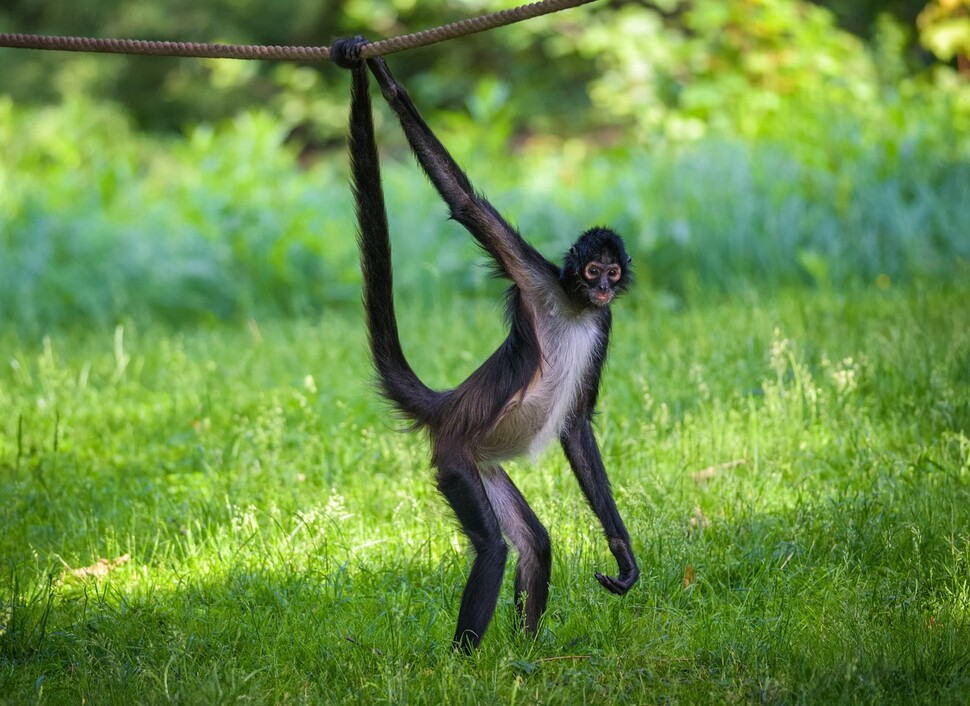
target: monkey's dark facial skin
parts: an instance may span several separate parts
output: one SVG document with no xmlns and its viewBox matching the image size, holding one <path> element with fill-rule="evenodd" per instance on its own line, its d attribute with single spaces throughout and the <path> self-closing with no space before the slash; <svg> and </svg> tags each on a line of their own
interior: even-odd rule
<svg viewBox="0 0 970 706">
<path fill-rule="evenodd" d="M 615 288 L 622 276 L 622 269 L 616 262 L 610 262 L 608 257 L 601 257 L 601 259 L 591 261 L 583 268 L 582 275 L 588 287 L 590 301 L 595 305 L 600 306 L 608 305 L 615 296 Z"/>
</svg>

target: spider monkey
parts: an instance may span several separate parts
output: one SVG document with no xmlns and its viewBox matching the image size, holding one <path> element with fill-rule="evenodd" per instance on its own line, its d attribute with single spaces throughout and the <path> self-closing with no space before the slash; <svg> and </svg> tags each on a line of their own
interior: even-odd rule
<svg viewBox="0 0 970 706">
<path fill-rule="evenodd" d="M 596 573 L 599 584 L 615 594 L 624 595 L 640 577 L 628 532 L 617 509 L 591 425 L 611 328 L 610 303 L 632 283 L 631 261 L 618 234 L 601 226 L 585 231 L 565 255 L 562 268 L 543 257 L 479 194 L 416 110 L 408 94 L 379 57 L 365 61 L 397 117 L 417 159 L 452 214 L 493 259 L 498 274 L 512 281 L 505 298 L 509 334 L 496 351 L 456 389 L 433 391 L 418 378 L 402 352 L 393 303 L 391 253 L 365 63 L 358 55 L 367 41 L 360 37 L 335 41 L 330 54 L 338 65 L 353 70 L 349 141 L 363 279 L 363 296 L 370 346 L 381 392 L 415 428 L 428 430 L 438 488 L 452 508 L 474 550 L 474 561 L 462 596 L 454 639 L 455 648 L 466 652 L 478 646 L 492 618 L 502 582 L 508 550 L 504 536 L 519 552 L 514 585 L 516 610 L 524 629 L 535 635 L 547 602 L 552 561 L 549 534 L 499 463 L 523 455 L 535 455 L 557 437 L 586 498 L 601 523 L 618 568 L 617 577 Z"/>
</svg>

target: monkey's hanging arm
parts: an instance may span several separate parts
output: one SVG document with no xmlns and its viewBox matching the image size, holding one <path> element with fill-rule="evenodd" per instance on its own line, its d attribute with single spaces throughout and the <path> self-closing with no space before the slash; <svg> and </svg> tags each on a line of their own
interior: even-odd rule
<svg viewBox="0 0 970 706">
<path fill-rule="evenodd" d="M 488 201 L 478 195 L 466 175 L 424 121 L 404 88 L 393 76 L 382 57 L 366 60 L 375 77 L 387 102 L 397 115 L 410 145 L 421 166 L 450 210 L 453 218 L 463 225 L 500 266 L 505 274 L 522 289 L 533 290 L 536 283 L 532 272 L 549 268 L 550 263 L 509 225 Z"/>
</svg>

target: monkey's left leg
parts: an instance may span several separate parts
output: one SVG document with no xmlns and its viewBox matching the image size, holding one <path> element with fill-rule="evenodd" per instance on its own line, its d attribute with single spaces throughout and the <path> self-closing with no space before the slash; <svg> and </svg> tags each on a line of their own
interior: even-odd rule
<svg viewBox="0 0 970 706">
<path fill-rule="evenodd" d="M 489 501 L 497 516 L 503 532 L 515 546 L 519 554 L 515 579 L 515 603 L 519 617 L 525 629 L 534 634 L 547 603 L 551 568 L 551 547 L 548 533 L 516 486 L 499 465 L 483 468 L 482 478 Z"/>
</svg>

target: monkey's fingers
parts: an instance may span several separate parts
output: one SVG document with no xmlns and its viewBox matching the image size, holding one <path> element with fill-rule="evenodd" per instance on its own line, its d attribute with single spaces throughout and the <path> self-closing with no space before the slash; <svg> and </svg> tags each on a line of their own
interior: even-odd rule
<svg viewBox="0 0 970 706">
<path fill-rule="evenodd" d="M 610 541 L 610 548 L 618 563 L 618 576 L 614 577 L 597 573 L 596 578 L 604 588 L 618 595 L 624 595 L 636 583 L 640 574 L 636 561 L 627 540 L 618 538 Z"/>
<path fill-rule="evenodd" d="M 601 585 L 609 591 L 617 595 L 623 595 L 629 591 L 639 578 L 639 571 L 634 571 L 626 575 L 621 574 L 619 577 L 613 577 L 596 572 L 595 576 Z"/>
<path fill-rule="evenodd" d="M 362 62 L 360 55 L 361 49 L 370 42 L 360 34 L 355 37 L 335 40 L 330 47 L 330 59 L 338 66 L 348 69 L 353 69 L 361 66 Z"/>
</svg>

